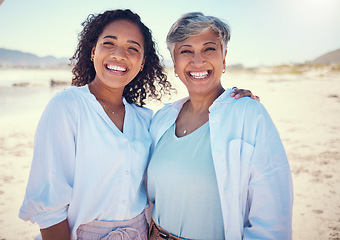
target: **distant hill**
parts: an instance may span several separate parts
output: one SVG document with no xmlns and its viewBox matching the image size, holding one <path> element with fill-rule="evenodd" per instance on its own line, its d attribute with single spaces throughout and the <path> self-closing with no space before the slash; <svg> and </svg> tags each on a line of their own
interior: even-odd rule
<svg viewBox="0 0 340 240">
<path fill-rule="evenodd" d="M 56 68 L 63 67 L 67 67 L 69 63 L 69 59 L 65 58 L 57 58 L 52 56 L 40 57 L 36 55 L 29 53 L 19 51 L 0 48 L 0 67 L 4 68 L 9 67 L 35 67 L 44 68 L 51 67 Z"/>
<path fill-rule="evenodd" d="M 16 67 L 41 68 L 64 68 L 69 66 L 69 58 L 57 58 L 53 56 L 40 57 L 31 53 L 23 52 L 16 50 L 11 50 L 3 48 L 0 48 L 0 68 Z M 305 62 L 308 64 L 340 64 L 340 49 L 335 50 L 320 56 L 313 60 Z M 172 61 L 165 59 L 164 63 L 166 67 L 173 67 Z M 241 67 L 238 64 L 236 67 L 237 68 Z M 235 68 L 230 66 L 229 66 L 229 68 Z"/>
<path fill-rule="evenodd" d="M 332 51 L 325 54 L 311 61 L 306 62 L 309 64 L 336 64 L 340 63 L 340 49 L 339 49 Z"/>
</svg>

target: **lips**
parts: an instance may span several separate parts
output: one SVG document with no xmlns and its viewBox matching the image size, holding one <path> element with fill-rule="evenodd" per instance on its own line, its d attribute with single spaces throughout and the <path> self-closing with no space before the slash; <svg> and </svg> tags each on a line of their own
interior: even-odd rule
<svg viewBox="0 0 340 240">
<path fill-rule="evenodd" d="M 194 71 L 189 72 L 189 74 L 192 78 L 200 80 L 200 79 L 204 79 L 208 77 L 211 71 L 206 70 L 204 71 L 200 71 L 192 72 Z"/>
<path fill-rule="evenodd" d="M 112 72 L 121 73 L 125 73 L 127 72 L 127 68 L 123 66 L 121 66 L 114 64 L 106 64 L 105 67 Z"/>
</svg>

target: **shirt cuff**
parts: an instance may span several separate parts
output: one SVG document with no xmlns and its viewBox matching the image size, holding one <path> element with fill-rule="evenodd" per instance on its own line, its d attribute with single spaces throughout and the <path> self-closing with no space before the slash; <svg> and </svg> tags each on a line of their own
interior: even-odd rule
<svg viewBox="0 0 340 240">
<path fill-rule="evenodd" d="M 52 212 L 44 212 L 36 215 L 31 219 L 39 225 L 40 229 L 44 229 L 50 227 L 59 223 L 67 219 L 67 213 L 68 207 L 66 207 L 58 211 Z"/>
</svg>

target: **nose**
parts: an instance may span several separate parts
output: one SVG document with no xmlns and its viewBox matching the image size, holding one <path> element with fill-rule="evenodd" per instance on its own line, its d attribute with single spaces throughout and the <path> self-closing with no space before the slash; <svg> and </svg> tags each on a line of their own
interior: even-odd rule
<svg viewBox="0 0 340 240">
<path fill-rule="evenodd" d="M 121 47 L 117 46 L 116 48 L 111 51 L 110 55 L 111 57 L 116 59 L 117 60 L 122 60 L 126 58 L 126 53 L 123 47 Z"/>
<path fill-rule="evenodd" d="M 204 58 L 201 53 L 194 53 L 193 60 L 192 58 L 191 64 L 195 66 L 195 67 L 199 67 L 203 66 L 206 62 Z"/>
</svg>

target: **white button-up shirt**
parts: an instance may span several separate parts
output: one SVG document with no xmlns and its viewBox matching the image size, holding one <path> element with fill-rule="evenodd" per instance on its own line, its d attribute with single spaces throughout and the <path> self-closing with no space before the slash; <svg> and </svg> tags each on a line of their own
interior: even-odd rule
<svg viewBox="0 0 340 240">
<path fill-rule="evenodd" d="M 144 174 L 148 159 L 151 140 L 148 130 L 152 115 L 151 110 L 127 103 L 123 98 L 125 109 L 125 119 L 122 133 L 109 118 L 99 103 L 91 93 L 87 85 L 82 87 L 71 87 L 54 96 L 47 106 L 39 122 L 35 137 L 34 153 L 30 175 L 23 204 L 18 215 L 21 219 L 39 223 L 40 228 L 46 228 L 61 222 L 67 218 L 72 234 L 72 238 L 76 239 L 76 230 L 80 224 L 85 224 L 95 219 L 111 221 L 132 219 L 142 212 L 147 205 L 146 191 L 143 182 Z"/>
<path fill-rule="evenodd" d="M 211 104 L 209 118 L 211 145 L 213 160 L 221 203 L 225 235 L 225 239 L 292 239 L 292 215 L 293 193 L 292 181 L 290 168 L 285 151 L 276 128 L 267 112 L 261 103 L 246 97 L 237 100 L 230 97 L 231 89 L 228 89 Z M 175 122 L 182 107 L 188 97 L 166 106 L 157 112 L 152 121 L 150 132 L 153 138 L 153 149 L 166 130 Z"/>
</svg>

